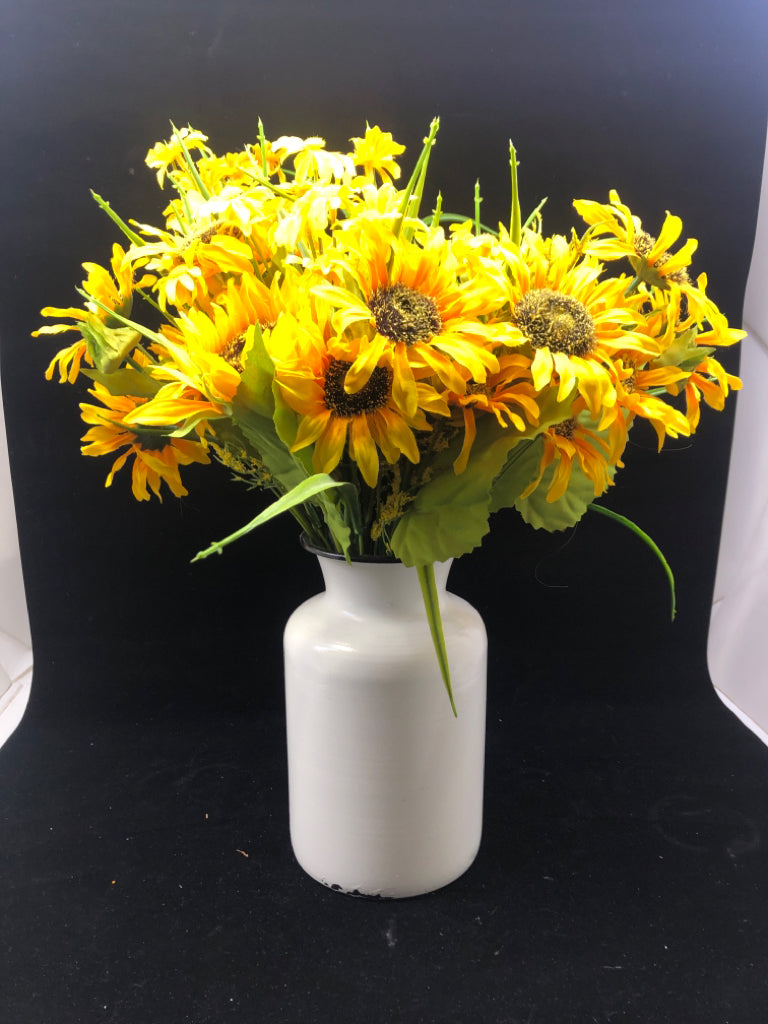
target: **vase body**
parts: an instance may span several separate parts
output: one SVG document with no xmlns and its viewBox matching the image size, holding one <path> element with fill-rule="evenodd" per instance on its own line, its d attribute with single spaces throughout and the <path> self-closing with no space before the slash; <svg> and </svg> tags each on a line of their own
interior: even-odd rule
<svg viewBox="0 0 768 1024">
<path fill-rule="evenodd" d="M 353 561 L 319 556 L 326 589 L 300 606 L 288 620 L 284 638 L 290 827 L 293 850 L 302 868 L 323 884 L 351 894 L 394 898 L 411 896 L 439 889 L 461 875 L 475 859 L 481 836 L 484 761 L 487 641 L 482 618 L 467 602 L 445 590 L 450 563 L 434 565 L 457 717 L 453 714 L 441 676 L 426 617 L 416 569 L 381 561 Z"/>
</svg>

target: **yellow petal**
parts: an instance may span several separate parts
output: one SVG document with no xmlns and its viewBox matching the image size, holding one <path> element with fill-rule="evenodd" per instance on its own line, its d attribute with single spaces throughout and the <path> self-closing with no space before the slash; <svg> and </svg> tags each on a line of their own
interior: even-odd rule
<svg viewBox="0 0 768 1024">
<path fill-rule="evenodd" d="M 342 456 L 346 439 L 348 422 L 345 418 L 329 415 L 326 428 L 316 442 L 313 457 L 313 467 L 316 472 L 323 472 L 330 473 L 338 464 Z"/>
<path fill-rule="evenodd" d="M 349 444 L 350 454 L 357 463 L 367 485 L 372 488 L 376 486 L 379 468 L 379 461 L 376 446 L 371 436 L 365 415 L 353 418 L 350 424 L 350 435 Z"/>
</svg>

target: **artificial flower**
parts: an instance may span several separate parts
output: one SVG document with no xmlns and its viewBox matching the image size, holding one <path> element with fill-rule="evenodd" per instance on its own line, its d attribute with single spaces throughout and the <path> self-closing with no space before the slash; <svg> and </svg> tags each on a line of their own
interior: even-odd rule
<svg viewBox="0 0 768 1024">
<path fill-rule="evenodd" d="M 96 383 L 89 393 L 101 402 L 101 407 L 82 402 L 80 406 L 83 421 L 91 426 L 82 439 L 82 454 L 90 456 L 112 454 L 123 449 L 113 464 L 106 480 L 106 486 L 110 486 L 116 473 L 132 458 L 132 492 L 138 501 L 149 500 L 150 490 L 162 501 L 161 484 L 165 483 L 176 498 L 188 494 L 181 481 L 178 466 L 210 462 L 204 446 L 200 441 L 167 436 L 161 432 L 126 424 L 125 417 L 145 403 L 145 399 L 127 395 L 112 395 L 103 385 Z"/>
</svg>

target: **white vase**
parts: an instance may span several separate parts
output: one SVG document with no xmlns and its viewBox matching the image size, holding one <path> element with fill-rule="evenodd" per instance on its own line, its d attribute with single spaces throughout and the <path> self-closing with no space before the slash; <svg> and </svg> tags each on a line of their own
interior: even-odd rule
<svg viewBox="0 0 768 1024">
<path fill-rule="evenodd" d="M 485 734 L 487 638 L 482 618 L 467 602 L 445 590 L 450 562 L 434 565 L 457 717 L 452 712 L 431 639 L 416 570 L 391 561 L 359 559 L 349 564 L 342 558 L 317 552 L 327 590 L 303 603 L 288 620 L 284 637 L 290 828 L 293 853 L 306 872 L 325 885 L 350 894 L 393 898 L 413 896 L 438 889 L 460 876 L 475 859 L 481 837 Z"/>
</svg>

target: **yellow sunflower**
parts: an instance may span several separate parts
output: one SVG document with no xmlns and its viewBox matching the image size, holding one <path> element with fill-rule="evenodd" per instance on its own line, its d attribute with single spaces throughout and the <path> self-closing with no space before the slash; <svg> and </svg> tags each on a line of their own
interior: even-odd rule
<svg viewBox="0 0 768 1024">
<path fill-rule="evenodd" d="M 148 274 L 135 281 L 133 267 L 126 253 L 119 244 L 114 244 L 110 266 L 111 272 L 98 264 L 89 261 L 82 265 L 88 274 L 82 284 L 82 289 L 90 298 L 86 300 L 84 307 L 43 307 L 41 315 L 47 317 L 66 317 L 74 323 L 60 323 L 42 327 L 31 333 L 33 337 L 70 331 L 80 331 L 82 325 L 94 317 L 104 323 L 109 321 L 109 310 L 128 316 L 131 310 L 134 290 L 150 284 L 154 278 Z M 46 379 L 50 380 L 58 366 L 60 382 L 77 380 L 83 358 L 92 366 L 84 338 L 80 337 L 77 341 L 56 353 L 46 371 Z"/>
<path fill-rule="evenodd" d="M 653 285 L 662 285 L 665 279 L 676 280 L 680 283 L 688 280 L 687 269 L 699 242 L 689 238 L 675 254 L 670 252 L 682 233 L 682 220 L 668 211 L 658 236 L 654 237 L 643 229 L 640 219 L 634 216 L 626 205 L 622 204 L 616 191 L 611 189 L 609 204 L 602 204 L 589 200 L 576 200 L 572 205 L 592 230 L 587 235 L 585 251 L 605 260 L 629 259 L 638 277 Z"/>
<path fill-rule="evenodd" d="M 537 477 L 522 494 L 522 498 L 528 497 L 539 485 L 548 467 L 554 463 L 554 471 L 546 495 L 547 502 L 552 503 L 558 500 L 566 491 L 570 482 L 572 468 L 575 463 L 592 483 L 594 496 L 598 497 L 613 484 L 611 469 L 622 467 L 621 456 L 626 446 L 628 429 L 624 416 L 616 416 L 606 429 L 599 432 L 584 423 L 582 414 L 588 410 L 583 399 L 578 397 L 572 406 L 571 417 L 543 431 L 544 450 Z"/>
<path fill-rule="evenodd" d="M 116 473 L 132 458 L 132 491 L 137 500 L 149 500 L 151 491 L 162 501 L 161 486 L 163 481 L 177 498 L 188 493 L 182 484 L 179 473 L 179 466 L 194 463 L 206 464 L 210 461 L 204 447 L 199 441 L 165 436 L 161 433 L 125 423 L 125 418 L 146 402 L 146 399 L 125 395 L 113 395 L 97 382 L 89 393 L 101 402 L 101 407 L 81 402 L 80 407 L 83 421 L 91 426 L 83 437 L 82 454 L 96 456 L 114 453 L 124 449 L 113 464 L 106 481 L 106 486 L 110 486 Z"/>
<path fill-rule="evenodd" d="M 670 320 L 679 332 L 695 326 L 699 333 L 698 345 L 731 345 L 744 338 L 745 332 L 729 327 L 726 319 L 712 300 L 706 295 L 707 277 L 702 273 L 694 280 L 689 273 L 691 259 L 698 246 L 696 239 L 687 239 L 675 253 L 670 251 L 682 234 L 682 220 L 668 211 L 657 238 L 644 230 L 641 222 L 620 199 L 616 191 L 611 190 L 609 205 L 587 200 L 577 200 L 573 205 L 589 226 L 582 243 L 585 252 L 609 261 L 627 258 L 635 273 L 635 285 L 644 284 L 649 290 L 654 314 Z M 663 332 L 666 326 L 662 323 L 658 332 Z"/>
<path fill-rule="evenodd" d="M 173 324 L 161 327 L 163 341 L 154 346 L 161 360 L 145 369 L 157 380 L 171 382 L 152 401 L 136 413 L 141 422 L 149 422 L 144 418 L 152 412 L 154 425 L 197 424 L 209 419 L 216 420 L 228 415 L 227 408 L 240 386 L 248 351 L 258 327 L 266 336 L 283 309 L 278 282 L 276 278 L 269 290 L 256 279 L 245 275 L 239 281 L 229 279 L 226 290 L 208 310 L 192 308 L 180 312 Z M 197 402 L 197 412 L 192 404 L 184 414 L 179 401 Z"/>
<path fill-rule="evenodd" d="M 531 376 L 537 392 L 556 385 L 558 401 L 564 401 L 571 393 L 580 395 L 594 417 L 616 404 L 616 374 L 613 362 L 615 356 L 631 351 L 644 360 L 658 354 L 659 347 L 647 334 L 636 329 L 643 324 L 642 316 L 625 295 L 628 283 L 626 277 L 601 279 L 603 267 L 594 257 L 582 256 L 576 244 L 560 236 L 544 239 L 538 233 L 526 231 L 520 248 L 501 238 L 508 304 L 501 315 L 504 345 L 527 346 L 532 353 Z"/>
<path fill-rule="evenodd" d="M 346 455 L 357 465 L 368 487 L 375 488 L 379 473 L 379 451 L 391 465 L 404 455 L 411 463 L 419 462 L 420 454 L 415 432 L 432 430 L 425 414 L 448 415 L 447 404 L 427 383 L 414 383 L 415 409 L 408 413 L 397 404 L 394 394 L 394 370 L 385 359 L 372 367 L 364 384 L 351 394 L 344 385 L 354 364 L 356 346 L 364 339 L 351 337 L 337 338 L 329 321 L 318 318 L 301 321 L 285 312 L 268 338 L 268 344 L 276 365 L 275 380 L 285 401 L 299 416 L 298 430 L 291 451 L 299 451 L 314 444 L 312 460 L 315 472 L 332 472 Z"/>
<path fill-rule="evenodd" d="M 506 353 L 499 356 L 499 372 L 489 375 L 485 383 L 481 384 L 470 381 L 465 392 L 460 395 L 448 394 L 448 403 L 461 409 L 464 427 L 464 439 L 461 451 L 454 463 L 455 473 L 462 473 L 466 467 L 477 432 L 476 421 L 478 415 L 493 414 L 501 428 L 525 431 L 529 425 L 538 425 L 540 411 L 530 373 L 531 358 L 519 353 Z"/>
<path fill-rule="evenodd" d="M 145 224 L 137 225 L 149 240 L 142 244 L 136 244 L 129 249 L 128 256 L 136 266 L 143 266 L 154 273 L 154 289 L 164 312 L 170 303 L 178 310 L 194 305 L 206 308 L 221 293 L 228 275 L 252 274 L 267 258 L 266 232 L 259 233 L 254 225 L 247 236 L 240 225 L 241 212 L 237 218 L 226 205 L 219 211 L 207 209 L 192 223 L 170 222 L 168 231 Z"/>
<path fill-rule="evenodd" d="M 692 432 L 690 422 L 683 413 L 658 396 L 658 392 L 665 389 L 672 394 L 677 394 L 677 385 L 689 377 L 687 372 L 675 366 L 638 366 L 618 360 L 617 365 L 618 382 L 617 386 L 618 402 L 612 416 L 618 415 L 618 410 L 626 410 L 629 414 L 628 427 L 636 416 L 648 420 L 657 434 L 660 452 L 667 435 L 672 437 L 687 436 Z"/>
<path fill-rule="evenodd" d="M 497 307 L 502 298 L 497 282 L 482 274 L 474 280 L 462 281 L 457 277 L 457 262 L 442 230 L 431 230 L 418 239 L 398 238 L 384 222 L 363 219 L 357 224 L 339 231 L 339 248 L 344 254 L 343 285 L 320 285 L 315 291 L 335 309 L 334 324 L 340 333 L 352 328 L 363 335 L 359 351 L 345 377 L 345 393 L 352 395 L 366 386 L 375 367 L 386 357 L 391 362 L 393 400 L 402 413 L 413 416 L 418 404 L 417 380 L 434 374 L 445 389 L 462 395 L 470 378 L 483 384 L 489 372 L 498 372 L 498 360 L 492 349 L 497 330 L 479 319 Z"/>
</svg>

